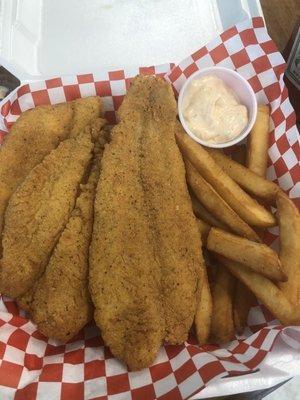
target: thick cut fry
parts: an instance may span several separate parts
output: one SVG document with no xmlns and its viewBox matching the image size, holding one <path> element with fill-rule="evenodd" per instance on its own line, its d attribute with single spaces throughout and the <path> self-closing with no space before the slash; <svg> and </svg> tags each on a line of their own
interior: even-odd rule
<svg viewBox="0 0 300 400">
<path fill-rule="evenodd" d="M 213 306 L 211 324 L 211 330 L 210 337 L 213 342 L 222 343 L 226 343 L 234 338 L 233 308 L 233 300 L 235 283 L 235 279 L 226 269 L 221 266 L 218 266 L 216 280 L 212 290 L 212 294 Z"/>
<path fill-rule="evenodd" d="M 291 304 L 291 303 L 280 289 L 271 281 L 263 276 L 248 269 L 241 264 L 227 259 L 225 257 L 217 256 L 218 260 L 238 279 L 244 283 L 277 319 L 284 325 L 300 325 L 300 309 Z"/>
<path fill-rule="evenodd" d="M 277 203 L 279 220 L 280 234 L 280 251 L 279 255 L 284 271 L 288 277 L 288 281 L 279 285 L 282 291 L 289 299 L 289 300 L 300 309 L 300 218 L 299 211 L 290 199 L 284 193 L 279 193 L 277 197 Z"/>
<path fill-rule="evenodd" d="M 239 216 L 250 225 L 261 227 L 268 227 L 276 225 L 276 220 L 272 214 L 240 188 L 237 183 L 232 180 L 214 160 L 207 151 L 184 132 L 182 127 L 178 124 L 175 132 L 176 136 L 177 142 L 185 158 L 189 160 L 203 177 L 218 193 Z"/>
<path fill-rule="evenodd" d="M 209 338 L 210 332 L 212 313 L 213 306 L 211 293 L 207 273 L 205 265 L 204 268 L 204 273 L 202 289 L 201 289 L 199 301 L 195 316 L 195 325 L 197 338 L 200 345 L 207 343 Z"/>
<path fill-rule="evenodd" d="M 204 178 L 200 175 L 189 161 L 185 160 L 187 181 L 200 202 L 217 218 L 224 223 L 234 232 L 251 240 L 260 241 L 260 240 L 255 231 L 234 212 L 231 208 L 220 196 L 209 183 L 206 182 Z"/>
<path fill-rule="evenodd" d="M 276 253 L 266 245 L 261 243 L 256 243 L 216 228 L 211 228 L 207 240 L 207 249 L 225 257 L 243 264 L 247 266 L 254 271 L 259 273 L 275 281 L 285 281 L 287 278 L 281 267 L 280 261 Z"/>
<path fill-rule="evenodd" d="M 247 141 L 247 165 L 250 170 L 254 172 L 258 175 L 264 177 L 266 176 L 267 165 L 268 155 L 269 133 L 269 107 L 265 105 L 259 105 L 258 109 L 256 121 Z"/>
<path fill-rule="evenodd" d="M 269 181 L 253 172 L 249 169 L 238 163 L 228 157 L 222 152 L 218 150 L 214 149 L 208 149 L 209 153 L 220 167 L 237 183 L 244 189 L 251 194 L 255 196 L 261 200 L 271 204 L 275 205 L 277 193 L 281 191 L 280 187 L 273 182 Z"/>
<path fill-rule="evenodd" d="M 192 202 L 193 210 L 194 213 L 196 217 L 202 220 L 206 223 L 211 226 L 215 226 L 225 230 L 229 229 L 228 228 L 228 227 L 216 218 L 201 204 L 193 193 L 190 193 Z"/>
<path fill-rule="evenodd" d="M 243 144 L 238 146 L 237 147 L 232 154 L 232 159 L 242 165 L 245 165 L 246 163 L 246 156 L 247 150 L 246 145 Z"/>
<path fill-rule="evenodd" d="M 248 315 L 251 308 L 255 303 L 255 297 L 253 293 L 240 281 L 238 281 L 235 288 L 234 305 L 233 311 L 235 330 L 240 334 L 242 334 L 244 330 L 247 323 Z"/>
<path fill-rule="evenodd" d="M 198 228 L 201 236 L 203 246 L 206 247 L 207 238 L 210 230 L 211 228 L 212 227 L 205 222 L 199 219 L 197 219 Z"/>
</svg>

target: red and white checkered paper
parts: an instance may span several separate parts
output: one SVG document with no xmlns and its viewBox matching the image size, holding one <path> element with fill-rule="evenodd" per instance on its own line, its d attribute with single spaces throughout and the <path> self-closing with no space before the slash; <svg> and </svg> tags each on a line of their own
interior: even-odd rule
<svg viewBox="0 0 300 400">
<path fill-rule="evenodd" d="M 173 400 L 186 399 L 200 392 L 195 398 L 202 398 L 208 389 L 219 388 L 210 394 L 221 395 L 223 386 L 227 388 L 231 381 L 235 382 L 229 391 L 236 392 L 255 389 L 257 384 L 243 386 L 243 382 L 250 382 L 256 375 L 267 387 L 273 375 L 284 377 L 300 369 L 300 358 L 295 356 L 300 347 L 300 332 L 296 327 L 283 329 L 263 306 L 257 305 L 251 309 L 245 335 L 222 348 L 213 344 L 199 347 L 193 337 L 181 346 L 162 346 L 154 365 L 139 372 L 129 372 L 126 366 L 114 358 L 108 348 L 104 346 L 96 327 L 92 324 L 84 329 L 68 344 L 62 345 L 43 336 L 17 307 L 13 301 L 3 298 L 0 303 L 0 397 L 4 399 L 44 399 L 79 400 L 83 399 L 114 400 Z M 248 80 L 255 92 L 260 103 L 271 104 L 271 123 L 268 176 L 279 184 L 300 205 L 300 160 L 299 138 L 295 122 L 295 115 L 288 99 L 288 94 L 283 82 L 284 60 L 268 35 L 261 17 L 243 22 L 229 29 L 175 67 L 168 65 L 163 66 L 106 72 L 59 78 L 26 84 L 19 88 L 2 103 L 0 138 L 7 134 L 8 129 L 23 111 L 41 104 L 52 104 L 97 94 L 103 98 L 106 118 L 111 122 L 115 122 L 115 113 L 121 102 L 132 77 L 139 73 L 164 75 L 177 92 L 187 77 L 197 69 L 213 65 L 220 65 L 236 70 Z M 267 239 L 268 243 L 276 241 L 278 230 L 274 229 L 269 232 Z M 291 363 L 285 363 L 287 354 Z M 293 365 L 293 371 L 289 370 L 288 365 Z"/>
</svg>

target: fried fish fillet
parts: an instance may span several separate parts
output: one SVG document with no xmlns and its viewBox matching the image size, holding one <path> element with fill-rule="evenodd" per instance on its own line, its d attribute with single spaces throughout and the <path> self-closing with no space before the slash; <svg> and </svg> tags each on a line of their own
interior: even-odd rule
<svg viewBox="0 0 300 400">
<path fill-rule="evenodd" d="M 44 273 L 31 290 L 18 300 L 19 305 L 30 312 L 33 320 L 44 335 L 66 342 L 74 336 L 93 317 L 93 308 L 88 289 L 88 254 L 92 230 L 95 189 L 99 178 L 101 158 L 105 144 L 108 138 L 105 129 L 101 130 L 101 120 L 93 124 L 93 131 L 99 136 L 95 145 L 93 165 L 87 183 L 81 186 L 81 192 L 76 201 L 76 205 L 65 229 L 61 235 Z"/>
<path fill-rule="evenodd" d="M 45 156 L 58 146 L 59 142 L 70 136 L 77 136 L 87 124 L 100 115 L 101 111 L 101 107 L 100 98 L 96 96 L 56 105 L 39 106 L 33 109 L 24 112 L 14 124 L 0 149 L 0 237 L 2 232 L 5 209 L 12 194 L 33 168 L 42 161 Z"/>
<path fill-rule="evenodd" d="M 90 129 L 86 129 L 83 133 L 74 138 L 67 139 L 62 142 L 33 169 L 14 193 L 10 200 L 5 213 L 5 222 L 3 234 L 3 256 L 0 262 L 1 282 L 1 293 L 14 298 L 19 296 L 29 290 L 43 271 L 49 259 L 50 254 L 67 222 L 74 207 L 78 189 L 91 159 L 93 147 Z"/>
<path fill-rule="evenodd" d="M 195 314 L 198 290 L 202 281 L 202 258 L 197 227 L 185 181 L 185 168 L 174 138 L 174 129 L 176 118 L 176 103 L 170 85 L 157 77 L 136 77 L 119 111 L 121 122 L 113 129 L 111 142 L 105 151 L 102 162 L 102 169 L 96 194 L 94 227 L 90 253 L 90 288 L 95 308 L 95 319 L 105 341 L 115 356 L 126 362 L 132 370 L 149 366 L 153 361 L 162 342 L 181 343 L 186 339 Z"/>
</svg>

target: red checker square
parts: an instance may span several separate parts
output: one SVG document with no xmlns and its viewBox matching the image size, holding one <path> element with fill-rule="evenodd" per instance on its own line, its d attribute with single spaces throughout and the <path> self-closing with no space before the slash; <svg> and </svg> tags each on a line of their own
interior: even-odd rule
<svg viewBox="0 0 300 400">
<path fill-rule="evenodd" d="M 264 22 L 262 17 L 255 17 L 252 19 L 253 27 L 256 28 L 264 27 Z"/>
<path fill-rule="evenodd" d="M 241 39 L 245 47 L 251 45 L 259 43 L 257 41 L 257 39 L 255 33 L 253 29 L 247 29 L 239 33 Z"/>
<path fill-rule="evenodd" d="M 169 75 L 169 78 L 171 82 L 174 82 L 181 76 L 182 72 L 181 68 L 178 66 L 173 69 L 172 70 Z"/>
<path fill-rule="evenodd" d="M 286 119 L 286 130 L 290 129 L 290 128 L 296 124 L 296 115 L 293 111 Z"/>
<path fill-rule="evenodd" d="M 84 397 L 84 384 L 83 382 L 77 383 L 64 383 L 63 381 L 62 385 L 61 394 L 60 400 L 82 400 Z"/>
<path fill-rule="evenodd" d="M 244 65 L 248 64 L 250 60 L 249 59 L 248 55 L 245 49 L 243 49 L 238 52 L 234 54 L 231 55 L 231 59 L 235 67 L 235 68 L 239 68 Z"/>
<path fill-rule="evenodd" d="M 5 117 L 8 115 L 11 107 L 11 103 L 12 102 L 8 101 L 1 107 L 1 115 Z M 16 99 L 15 101 L 17 101 Z"/>
<path fill-rule="evenodd" d="M 55 346 L 48 343 L 45 350 L 45 356 L 49 356 L 63 354 L 65 351 L 65 345 Z"/>
<path fill-rule="evenodd" d="M 6 137 L 6 132 L 4 131 L 0 131 L 0 144 L 2 144 L 4 140 L 5 135 Z"/>
<path fill-rule="evenodd" d="M 41 373 L 39 377 L 39 381 L 44 382 L 59 382 L 62 380 L 63 368 L 63 364 L 62 364 L 56 363 L 58 364 L 46 364 L 42 369 Z"/>
<path fill-rule="evenodd" d="M 259 57 L 251 62 L 255 71 L 258 74 L 262 72 L 266 71 L 272 68 L 272 67 L 269 60 L 267 55 L 262 55 L 264 56 Z"/>
<path fill-rule="evenodd" d="M 273 70 L 275 74 L 279 81 L 281 75 L 283 74 L 286 68 L 286 64 L 281 64 L 281 65 L 273 67 Z M 284 91 L 288 92 L 287 91 L 286 86 L 285 88 L 284 86 Z"/>
<path fill-rule="evenodd" d="M 198 68 L 196 64 L 194 63 L 190 65 L 183 71 L 184 74 L 187 78 L 193 74 L 194 72 L 198 71 Z"/>
<path fill-rule="evenodd" d="M 94 360 L 84 364 L 84 378 L 85 380 L 97 378 L 105 376 L 105 361 L 101 360 Z"/>
<path fill-rule="evenodd" d="M 44 90 L 40 90 L 32 92 L 32 96 L 35 106 L 42 105 L 46 105 L 50 104 L 50 99 L 48 93 L 46 89 L 42 89 Z"/>
<path fill-rule="evenodd" d="M 124 95 L 119 95 L 121 96 L 113 96 L 113 102 L 115 110 L 119 110 L 118 109 L 120 106 L 124 98 Z"/>
<path fill-rule="evenodd" d="M 104 342 L 99 333 L 99 336 L 92 337 L 88 339 L 85 340 L 85 347 L 95 347 L 104 346 Z M 106 116 L 105 117 L 106 119 Z"/>
<path fill-rule="evenodd" d="M 16 115 L 20 115 L 21 113 L 20 105 L 18 100 L 15 100 L 12 104 L 11 108 L 10 110 L 11 114 Z"/>
<path fill-rule="evenodd" d="M 125 74 L 123 70 L 117 70 L 119 71 L 115 71 L 109 72 L 109 79 L 112 80 L 124 80 L 125 78 Z"/>
<path fill-rule="evenodd" d="M 25 84 L 27 85 L 22 85 L 17 91 L 17 96 L 20 97 L 23 95 L 28 94 L 26 93 L 30 93 L 30 88 L 29 84 Z"/>
<path fill-rule="evenodd" d="M 123 374 L 107 377 L 107 394 L 110 395 L 116 394 L 128 391 L 130 390 L 130 386 L 129 382 L 128 375 L 127 373 Z"/>
<path fill-rule="evenodd" d="M 62 86 L 62 82 L 61 78 L 54 78 L 52 79 L 46 80 L 46 86 L 48 89 L 53 88 L 61 87 Z"/>
<path fill-rule="evenodd" d="M 280 86 L 278 82 L 276 82 L 264 88 L 265 93 L 270 103 L 276 99 L 280 96 L 281 92 Z"/>
<path fill-rule="evenodd" d="M 42 369 L 43 365 L 43 359 L 34 354 L 27 354 L 26 352 L 24 359 L 24 367 L 30 371 Z"/>
<path fill-rule="evenodd" d="M 284 120 L 285 118 L 283 113 L 282 112 L 280 108 L 277 108 L 271 115 L 271 117 L 273 120 L 275 126 L 277 126 L 281 124 Z"/>
<path fill-rule="evenodd" d="M 15 388 L 17 388 L 18 384 L 20 380 L 23 368 L 24 367 L 7 361 L 3 360 L 1 365 L 0 368 L 0 385 Z"/>
<path fill-rule="evenodd" d="M 95 82 L 95 87 L 97 95 L 101 97 L 110 96 L 112 95 L 110 83 L 109 81 L 97 81 L 99 82 Z"/>
<path fill-rule="evenodd" d="M 21 329 L 17 329 L 11 334 L 7 342 L 7 344 L 11 345 L 11 346 L 19 349 L 23 351 L 25 351 L 29 340 L 30 339 L 30 335 Z"/>
<path fill-rule="evenodd" d="M 166 377 L 167 376 L 173 373 L 173 371 L 171 365 L 169 361 L 165 361 L 167 362 L 160 363 L 156 365 L 154 365 L 150 367 L 150 371 L 151 377 L 153 382 L 155 382 Z"/>
<path fill-rule="evenodd" d="M 257 367 L 259 363 L 263 360 L 268 352 L 264 350 L 258 350 L 257 354 L 251 359 L 248 361 L 244 363 L 248 368 L 253 369 Z"/>
<path fill-rule="evenodd" d="M 174 388 L 165 394 L 160 396 L 159 399 L 160 400 L 182 400 L 182 396 L 178 388 L 179 387 L 176 387 Z"/>
<path fill-rule="evenodd" d="M 79 86 L 80 85 L 75 84 L 73 85 L 67 85 L 63 87 L 66 99 L 66 101 L 71 101 L 81 97 Z"/>
<path fill-rule="evenodd" d="M 24 318 L 18 316 L 19 312 L 19 310 L 16 303 L 13 301 L 9 300 L 5 300 L 4 302 L 8 312 L 13 315 L 9 323 L 14 326 L 19 327 L 23 325 L 27 322 Z M 9 129 L 12 125 L 13 124 L 9 124 Z"/>
<path fill-rule="evenodd" d="M 275 142 L 275 132 L 273 129 L 269 134 L 269 147 L 271 147 Z"/>
<path fill-rule="evenodd" d="M 184 348 L 184 346 L 182 345 L 166 345 L 165 348 L 165 350 L 169 359 L 171 359 L 177 356 Z"/>
<path fill-rule="evenodd" d="M 197 370 L 193 361 L 190 359 L 174 372 L 175 378 L 178 384 L 179 384 L 185 380 L 197 371 Z"/>
<path fill-rule="evenodd" d="M 37 382 L 33 382 L 20 389 L 17 389 L 16 393 L 15 394 L 14 400 L 29 400 L 36 399 L 37 393 L 37 388 L 38 384 Z"/>
<path fill-rule="evenodd" d="M 232 351 L 233 354 L 243 354 L 248 350 L 249 346 L 248 344 L 242 341 L 239 342 L 239 343 Z"/>
<path fill-rule="evenodd" d="M 134 400 L 152 400 L 156 398 L 156 396 L 153 385 L 147 385 L 140 388 L 134 389 L 131 390 L 131 399 Z"/>
<path fill-rule="evenodd" d="M 205 47 L 203 47 L 194 53 L 191 55 L 193 56 L 191 56 L 194 61 L 196 61 L 200 59 L 206 55 L 207 53 L 208 55 L 208 51 L 207 47 L 203 46 Z"/>
<path fill-rule="evenodd" d="M 84 349 L 80 349 L 76 350 L 65 353 L 64 358 L 64 362 L 67 363 L 75 365 L 78 364 L 84 363 Z"/>
<path fill-rule="evenodd" d="M 2 342 L 0 342 L 0 360 L 2 360 L 5 352 L 6 346 L 6 344 Z"/>
<path fill-rule="evenodd" d="M 300 199 L 298 198 L 292 200 L 294 201 L 294 202 L 299 211 L 300 211 Z"/>
<path fill-rule="evenodd" d="M 187 347 L 187 349 L 191 357 L 192 357 L 197 354 L 201 353 L 203 351 L 202 349 L 202 345 L 200 349 L 199 347 L 200 346 L 198 346 L 191 345 Z"/>
<path fill-rule="evenodd" d="M 104 116 L 105 118 L 108 122 L 108 123 L 113 125 L 116 124 L 116 115 L 114 111 L 106 111 Z"/>
<path fill-rule="evenodd" d="M 260 43 L 260 47 L 263 49 L 266 54 L 270 54 L 278 51 L 276 44 L 271 40 L 268 41 L 263 43 Z"/>
<path fill-rule="evenodd" d="M 274 317 L 272 313 L 262 304 L 261 307 L 263 314 L 265 318 L 266 322 L 269 322 L 274 320 Z"/>
<path fill-rule="evenodd" d="M 290 145 L 285 134 L 283 134 L 277 141 L 277 146 L 279 150 L 280 153 L 283 154 L 290 148 Z"/>
<path fill-rule="evenodd" d="M 258 335 L 255 339 L 251 344 L 251 346 L 259 349 L 261 347 L 269 332 L 267 329 L 263 329 Z"/>
<path fill-rule="evenodd" d="M 133 79 L 134 78 L 126 78 L 125 81 L 125 85 L 127 91 L 130 87 L 131 83 Z"/>
<path fill-rule="evenodd" d="M 290 170 L 290 174 L 294 183 L 300 182 L 300 168 L 298 164 L 297 164 Z"/>
<path fill-rule="evenodd" d="M 199 372 L 202 379 L 204 383 L 206 383 L 216 376 L 224 372 L 225 370 L 221 363 L 217 361 L 213 361 L 213 362 L 208 363 L 204 366 L 199 369 Z"/>
<path fill-rule="evenodd" d="M 262 90 L 262 86 L 257 76 L 253 76 L 253 77 L 248 80 L 248 81 L 255 93 L 260 92 L 258 91 Z"/>
<path fill-rule="evenodd" d="M 222 61 L 228 57 L 229 55 L 227 50 L 224 44 L 223 43 L 221 44 L 212 50 L 210 51 L 210 55 L 214 62 L 216 64 Z"/>
<path fill-rule="evenodd" d="M 274 164 L 274 167 L 276 172 L 277 178 L 281 177 L 283 175 L 287 172 L 287 167 L 285 163 L 285 162 L 281 156 Z"/>
<path fill-rule="evenodd" d="M 140 67 L 139 69 L 139 73 L 143 75 L 154 75 L 155 73 L 155 67 L 153 66 L 149 67 Z"/>
<path fill-rule="evenodd" d="M 238 34 L 238 31 L 236 27 L 234 27 L 236 26 L 232 27 L 223 32 L 220 36 L 223 42 L 224 42 L 234 36 Z"/>
<path fill-rule="evenodd" d="M 83 74 L 81 75 L 77 75 L 77 79 L 79 84 L 89 83 L 93 83 L 94 81 L 94 79 L 93 74 Z"/>
<path fill-rule="evenodd" d="M 32 333 L 32 337 L 34 337 L 34 338 L 39 340 L 46 341 L 49 339 L 38 330 L 36 330 Z"/>
</svg>

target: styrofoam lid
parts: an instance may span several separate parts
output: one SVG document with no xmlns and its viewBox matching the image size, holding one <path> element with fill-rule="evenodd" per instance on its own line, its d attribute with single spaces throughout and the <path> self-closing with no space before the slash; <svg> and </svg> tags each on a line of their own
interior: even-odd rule
<svg viewBox="0 0 300 400">
<path fill-rule="evenodd" d="M 144 66 L 161 64 L 167 62 L 177 62 L 207 42 L 228 27 L 246 18 L 256 15 L 262 15 L 259 0 L 184 0 L 30 0 L 1 0 L 1 37 L 0 62 L 22 81 L 81 73 L 95 72 L 101 68 L 110 69 L 126 68 L 132 66 Z"/>
</svg>

